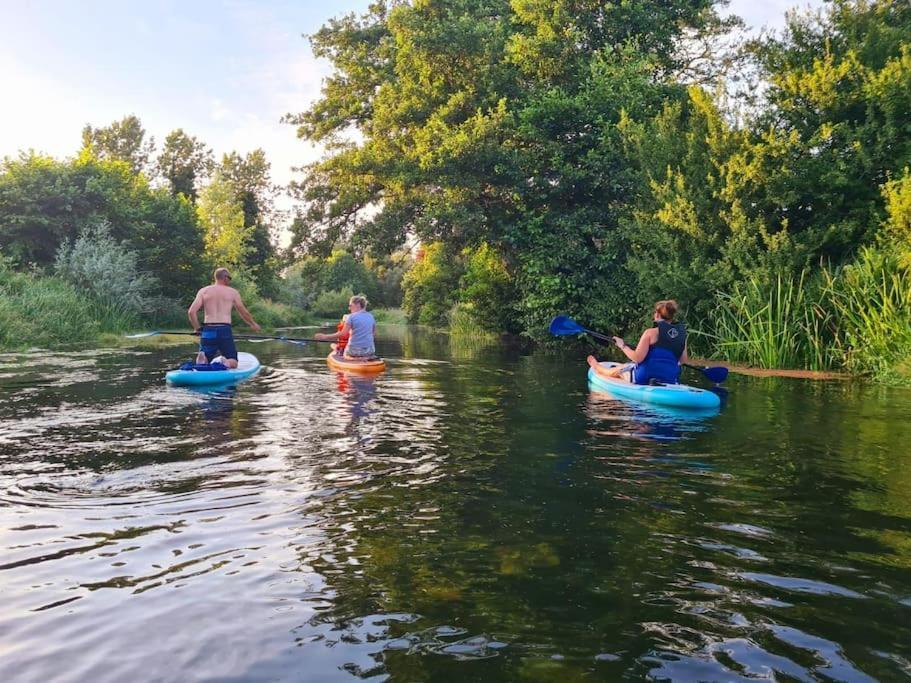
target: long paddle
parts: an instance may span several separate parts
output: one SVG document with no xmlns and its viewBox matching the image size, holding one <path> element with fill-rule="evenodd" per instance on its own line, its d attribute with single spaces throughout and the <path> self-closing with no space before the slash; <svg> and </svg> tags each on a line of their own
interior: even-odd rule
<svg viewBox="0 0 911 683">
<path fill-rule="evenodd" d="M 565 336 L 585 333 L 602 340 L 612 343 L 612 337 L 583 327 L 574 320 L 566 316 L 556 316 L 550 324 L 549 331 L 553 336 Z M 717 384 L 722 382 L 728 377 L 728 369 L 720 366 L 708 367 L 699 366 L 691 364 L 682 364 L 686 367 L 700 372 L 708 379 L 712 382 Z"/>
<path fill-rule="evenodd" d="M 308 342 L 330 342 L 333 340 L 321 340 L 313 338 L 296 338 L 280 336 L 258 335 L 234 335 L 234 339 L 241 339 L 253 341 L 261 341 L 274 340 L 302 344 Z M 183 331 L 160 331 L 156 330 L 149 332 L 125 335 L 126 338 L 132 339 L 149 337 L 159 335 L 176 335 L 199 336 L 199 333 Z"/>
</svg>

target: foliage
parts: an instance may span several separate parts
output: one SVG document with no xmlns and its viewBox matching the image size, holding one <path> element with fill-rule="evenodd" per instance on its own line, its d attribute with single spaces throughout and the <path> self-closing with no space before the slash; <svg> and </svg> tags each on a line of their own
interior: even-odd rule
<svg viewBox="0 0 911 683">
<path fill-rule="evenodd" d="M 767 368 L 800 367 L 817 370 L 830 368 L 845 369 L 855 373 L 873 375 L 880 379 L 895 379 L 891 371 L 911 357 L 911 272 L 895 250 L 868 247 L 861 250 L 856 259 L 842 267 L 825 267 L 815 276 L 806 271 L 793 278 L 780 276 L 768 281 L 752 278 L 736 285 L 731 293 L 720 292 L 715 299 L 716 307 L 710 319 L 714 332 L 711 336 L 712 351 L 720 358 Z"/>
<path fill-rule="evenodd" d="M 154 277 L 159 286 L 155 294 L 171 297 L 185 294 L 186 289 L 196 287 L 205 279 L 209 267 L 201 259 L 203 245 L 194 210 L 186 199 L 171 197 L 166 190 L 152 190 L 143 176 L 134 176 L 125 162 L 100 160 L 88 152 L 84 152 L 74 159 L 62 161 L 31 153 L 0 162 L 0 247 L 19 269 L 31 266 L 51 268 L 63 240 L 74 241 L 85 228 L 105 219 L 111 225 L 111 237 L 126 244 L 136 253 L 139 267 Z"/>
<path fill-rule="evenodd" d="M 354 294 L 353 290 L 349 287 L 345 287 L 339 290 L 330 290 L 321 292 L 314 300 L 310 307 L 313 313 L 318 316 L 332 318 L 339 318 L 348 312 L 348 304 L 350 299 Z"/>
<path fill-rule="evenodd" d="M 219 168 L 220 176 L 232 189 L 243 210 L 243 226 L 249 230 L 249 243 L 244 262 L 264 293 L 269 296 L 277 296 L 278 261 L 273 240 L 272 216 L 274 209 L 274 199 L 275 189 L 270 180 L 270 165 L 262 149 L 257 149 L 242 157 L 236 152 L 224 155 Z"/>
<path fill-rule="evenodd" d="M 55 270 L 58 276 L 74 285 L 77 289 L 87 292 L 110 310 L 120 312 L 120 317 L 129 320 L 148 310 L 150 306 L 150 293 L 156 287 L 148 275 L 139 271 L 137 263 L 137 254 L 112 238 L 109 224 L 103 220 L 86 227 L 72 244 L 66 240 L 61 244 L 56 257 Z"/>
<path fill-rule="evenodd" d="M 232 186 L 220 173 L 216 173 L 213 179 L 200 194 L 197 206 L 199 222 L 204 232 L 205 253 L 211 263 L 237 271 L 245 264 L 253 231 L 251 227 L 245 225 L 243 209 Z"/>
<path fill-rule="evenodd" d="M 100 330 L 90 301 L 71 284 L 55 277 L 41 277 L 15 272 L 8 260 L 0 258 L 0 349 L 18 349 L 36 347 L 49 347 L 84 342 L 94 337 Z"/>
<path fill-rule="evenodd" d="M 154 138 L 145 139 L 145 131 L 138 117 L 130 115 L 105 127 L 97 128 L 87 125 L 83 128 L 82 135 L 83 149 L 102 160 L 120 161 L 129 165 L 132 174 L 136 175 L 148 169 L 150 158 L 154 151 Z"/>
<path fill-rule="evenodd" d="M 827 273 L 827 302 L 837 322 L 835 328 L 839 347 L 844 351 L 840 363 L 847 369 L 855 372 L 870 373 L 884 380 L 890 376 L 890 369 L 897 366 L 911 357 L 911 269 L 902 263 L 894 251 L 865 248 L 856 260 L 836 273 Z"/>
<path fill-rule="evenodd" d="M 399 308 L 382 308 L 380 309 L 373 309 L 372 312 L 377 323 L 387 325 L 407 325 L 407 317 L 404 311 Z"/>
<path fill-rule="evenodd" d="M 911 266 L 911 172 L 905 166 L 901 176 L 885 183 L 883 190 L 887 219 L 884 225 L 885 239 L 893 245 L 899 253 L 902 263 L 906 266 Z"/>
<path fill-rule="evenodd" d="M 444 326 L 447 322 L 450 311 L 457 301 L 459 281 L 464 271 L 463 264 L 456 254 L 451 253 L 441 241 L 427 245 L 418 256 L 410 270 L 406 273 L 402 284 L 404 293 L 403 307 L 408 317 L 409 322 L 432 326 Z"/>
<path fill-rule="evenodd" d="M 399 253 L 379 260 L 368 255 L 361 259 L 339 248 L 326 258 L 311 256 L 301 259 L 292 265 L 285 274 L 282 295 L 283 300 L 300 307 L 310 309 L 322 294 L 347 289 L 366 295 L 372 307 L 398 307 L 402 300 L 401 282 L 407 260 Z"/>
<path fill-rule="evenodd" d="M 183 194 L 195 202 L 201 183 L 212 172 L 214 165 L 212 151 L 202 142 L 178 128 L 170 133 L 165 139 L 162 150 L 157 160 L 157 171 L 168 183 L 173 195 Z"/>
<path fill-rule="evenodd" d="M 404 275 L 414 262 L 409 251 L 398 251 L 384 257 L 374 257 L 370 254 L 365 254 L 363 261 L 365 267 L 372 275 L 376 282 L 377 291 L 374 296 L 374 300 L 377 306 L 397 308 L 401 306 L 404 295 L 402 285 Z"/>
<path fill-rule="evenodd" d="M 331 156 L 310 166 L 306 180 L 297 187 L 310 208 L 296 225 L 295 242 L 300 249 L 324 249 L 345 236 L 386 252 L 414 234 L 426 244 L 442 240 L 451 253 L 485 244 L 499 253 L 520 295 L 514 315 L 527 332 L 540 336 L 545 321 L 559 310 L 617 324 L 626 318 L 632 306 L 620 287 L 632 281 L 617 256 L 626 250 L 625 237 L 617 231 L 623 206 L 637 195 L 640 179 L 624 158 L 618 126 L 624 115 L 651 116 L 664 100 L 684 92 L 664 78 L 684 67 L 678 59 L 677 42 L 684 31 L 690 37 L 719 24 L 710 2 L 634 0 L 619 7 L 566 0 L 549 4 L 464 1 L 374 5 L 366 16 L 333 21 L 312 38 L 316 54 L 332 59 L 337 71 L 326 83 L 322 97 L 309 111 L 289 118 L 308 139 L 330 144 Z M 405 292 L 409 317 L 442 322 L 454 299 L 435 290 L 424 314 L 417 287 Z M 353 128 L 361 135 L 356 143 L 346 138 Z M 427 268 L 415 266 L 412 282 Z"/>
<path fill-rule="evenodd" d="M 464 304 L 457 304 L 449 313 L 449 331 L 452 339 L 457 339 L 460 346 L 468 340 L 485 340 L 492 341 L 497 339 L 496 331 L 490 328 L 482 326 L 473 311 Z"/>
<path fill-rule="evenodd" d="M 461 304 L 459 311 L 472 319 L 481 329 L 493 331 L 516 331 L 516 318 L 515 305 L 516 293 L 514 280 L 503 258 L 489 245 L 485 243 L 476 249 L 465 251 L 463 255 L 465 259 L 465 271 L 461 279 L 459 290 Z"/>
<path fill-rule="evenodd" d="M 329 156 L 309 166 L 297 190 L 309 209 L 294 222 L 293 248 L 327 255 L 339 240 L 384 252 L 416 236 L 428 250 L 405 278 L 404 306 L 411 320 L 442 324 L 459 301 L 458 314 L 490 328 L 512 326 L 539 337 L 554 313 L 569 314 L 591 325 L 620 332 L 632 327 L 657 298 L 681 299 L 695 328 L 719 324 L 719 350 L 759 362 L 804 363 L 817 367 L 841 364 L 843 340 L 833 332 L 835 309 L 823 307 L 825 275 L 846 265 L 867 245 L 907 243 L 907 172 L 911 159 L 907 127 L 911 114 L 911 6 L 891 0 L 833 0 L 822 13 L 790 13 L 785 31 L 755 39 L 737 61 L 730 48 L 737 21 L 720 18 L 716 2 L 630 0 L 622 3 L 427 0 L 420 3 L 375 3 L 365 15 L 333 20 L 312 38 L 315 53 L 332 61 L 335 69 L 311 109 L 289 118 L 302 137 L 329 145 Z M 765 86 L 743 89 L 745 108 L 703 88 L 720 82 L 715 65 L 742 72 L 746 58 Z"/>
<path fill-rule="evenodd" d="M 783 368 L 804 367 L 815 371 L 831 367 L 829 355 L 831 347 L 833 318 L 825 303 L 825 291 L 820 281 L 812 280 L 805 271 L 795 278 L 780 275 L 768 281 L 763 281 L 755 277 L 736 285 L 732 291 L 719 293 L 715 302 L 716 306 L 710 318 L 712 325 L 715 356 L 726 360 L 745 363 L 765 368 Z"/>
<path fill-rule="evenodd" d="M 185 324 L 187 299 L 210 278 L 215 258 L 234 269 L 234 284 L 243 289 L 247 306 L 264 325 L 303 321 L 303 312 L 262 298 L 276 288 L 278 262 L 271 243 L 269 167 L 261 150 L 244 158 L 234 154 L 226 156 L 225 172 L 205 189 L 198 208 L 193 201 L 199 183 L 209 171 L 211 153 L 199 141 L 178 130 L 169 135 L 156 165 L 170 187 L 152 188 L 145 174 L 153 148 L 137 118 L 132 116 L 105 128 L 85 127 L 83 148 L 75 158 L 59 160 L 29 152 L 0 162 L 0 248 L 4 254 L 3 275 L 9 295 L 0 304 L 5 327 L 0 337 L 0 349 L 22 345 L 20 336 L 53 345 L 96 340 L 101 333 L 119 331 L 142 324 Z M 59 277 L 46 277 L 55 267 Z M 245 210 L 252 218 L 247 226 Z"/>
</svg>

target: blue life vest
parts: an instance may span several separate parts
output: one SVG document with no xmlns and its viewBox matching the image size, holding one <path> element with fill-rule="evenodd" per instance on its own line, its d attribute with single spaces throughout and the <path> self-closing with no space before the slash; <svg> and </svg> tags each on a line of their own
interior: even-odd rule
<svg viewBox="0 0 911 683">
<path fill-rule="evenodd" d="M 636 365 L 632 378 L 635 384 L 647 385 L 653 380 L 666 384 L 674 384 L 678 383 L 680 372 L 679 360 L 685 348 L 687 335 L 685 326 L 681 323 L 674 324 L 661 320 L 654 324 L 658 329 L 658 340 L 651 346 L 647 355 L 643 362 Z"/>
</svg>

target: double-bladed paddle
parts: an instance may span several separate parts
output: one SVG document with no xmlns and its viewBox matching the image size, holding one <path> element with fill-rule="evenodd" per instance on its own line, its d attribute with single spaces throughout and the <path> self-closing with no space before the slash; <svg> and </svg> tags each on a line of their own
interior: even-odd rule
<svg viewBox="0 0 911 683">
<path fill-rule="evenodd" d="M 296 338 L 281 336 L 257 335 L 242 335 L 233 335 L 233 339 L 241 339 L 255 342 L 262 341 L 274 340 L 297 344 L 304 344 L 308 342 L 325 342 L 333 340 L 321 340 L 313 338 Z M 125 335 L 126 338 L 132 339 L 148 337 L 159 335 L 176 335 L 199 336 L 199 332 L 177 331 L 160 331 L 156 330 L 149 332 Z"/>
<path fill-rule="evenodd" d="M 556 316 L 549 325 L 549 332 L 555 336 L 566 336 L 584 333 L 596 338 L 613 343 L 612 337 L 583 327 L 574 320 L 566 316 Z M 712 382 L 717 384 L 722 382 L 728 377 L 728 369 L 720 366 L 706 367 L 689 364 L 682 364 L 686 367 L 700 372 Z"/>
</svg>

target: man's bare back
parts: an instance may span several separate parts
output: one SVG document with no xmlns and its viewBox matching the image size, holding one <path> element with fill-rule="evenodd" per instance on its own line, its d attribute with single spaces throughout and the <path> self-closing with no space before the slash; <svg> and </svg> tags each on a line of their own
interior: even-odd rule
<svg viewBox="0 0 911 683">
<path fill-rule="evenodd" d="M 232 324 L 232 309 L 237 304 L 243 305 L 240 301 L 239 292 L 228 285 L 214 284 L 203 287 L 199 290 L 193 303 L 197 313 L 200 307 L 204 309 L 204 324 L 222 323 Z"/>
</svg>

